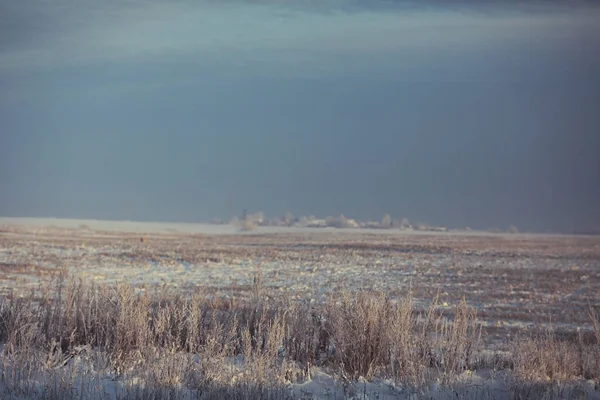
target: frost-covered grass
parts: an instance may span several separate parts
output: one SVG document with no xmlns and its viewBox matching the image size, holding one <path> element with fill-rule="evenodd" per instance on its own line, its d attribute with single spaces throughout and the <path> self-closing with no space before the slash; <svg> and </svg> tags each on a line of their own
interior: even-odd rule
<svg viewBox="0 0 600 400">
<path fill-rule="evenodd" d="M 600 238 L 537 235 L 413 234 L 306 230 L 272 234 L 261 227 L 249 234 L 196 234 L 176 226 L 141 232 L 100 228 L 92 222 L 68 221 L 73 227 L 0 225 L 0 398 L 184 399 L 201 398 L 316 398 L 320 399 L 469 398 L 600 398 L 599 385 Z"/>
<path fill-rule="evenodd" d="M 324 304 L 312 304 L 285 297 L 265 299 L 262 273 L 257 269 L 250 299 L 220 298 L 206 295 L 202 290 L 186 294 L 165 287 L 150 291 L 140 291 L 126 284 L 102 285 L 61 277 L 27 297 L 0 298 L 1 386 L 3 398 L 185 399 L 202 398 L 464 398 L 579 398 L 598 395 L 600 376 L 600 326 L 597 313 L 590 309 L 589 316 L 593 330 L 579 333 L 574 340 L 559 338 L 550 331 L 543 335 L 525 335 L 510 342 L 511 352 L 496 353 L 484 347 L 475 310 L 462 301 L 453 306 L 450 314 L 435 297 L 426 311 L 415 310 L 410 294 L 398 302 L 392 301 L 383 293 L 364 291 L 339 293 Z"/>
</svg>

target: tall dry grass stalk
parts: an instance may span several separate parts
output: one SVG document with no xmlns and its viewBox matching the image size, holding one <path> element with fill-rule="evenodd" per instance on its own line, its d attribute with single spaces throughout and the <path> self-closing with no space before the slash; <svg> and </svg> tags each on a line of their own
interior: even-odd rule
<svg viewBox="0 0 600 400">
<path fill-rule="evenodd" d="M 593 328 L 592 332 L 584 332 L 579 330 L 575 339 L 559 337 L 551 327 L 543 334 L 520 338 L 513 343 L 513 354 L 514 368 L 518 378 L 523 381 L 563 383 L 576 379 L 594 380 L 600 385 L 600 325 L 598 313 L 590 307 L 589 315 Z"/>
<path fill-rule="evenodd" d="M 360 292 L 353 296 L 343 292 L 338 301 L 331 301 L 327 308 L 328 330 L 333 348 L 333 360 L 340 368 L 344 377 L 352 380 L 362 377 L 370 379 L 375 375 L 389 375 L 404 384 L 421 385 L 434 376 L 442 377 L 447 381 L 469 368 L 478 346 L 481 333 L 474 311 L 468 307 L 464 300 L 456 306 L 453 321 L 447 320 L 438 306 L 436 296 L 426 313 L 418 314 L 413 309 L 410 295 L 397 304 L 392 303 L 384 294 L 373 295 L 365 292 Z"/>
<path fill-rule="evenodd" d="M 210 298 L 200 291 L 184 296 L 165 286 L 149 292 L 126 285 L 102 285 L 58 277 L 53 283 L 24 298 L 0 298 L 1 383 L 7 391 L 2 395 L 51 398 L 75 398 L 77 393 L 86 398 L 106 398 L 108 388 L 120 398 L 283 398 L 289 395 L 287 384 L 309 379 L 315 366 L 325 369 L 346 381 L 375 377 L 392 378 L 403 386 L 419 387 L 433 381 L 449 384 L 465 371 L 473 369 L 479 355 L 481 330 L 474 311 L 463 300 L 448 311 L 439 306 L 437 296 L 425 312 L 417 312 L 410 295 L 396 303 L 383 294 L 363 291 L 340 293 L 321 306 L 284 298 L 266 300 L 261 273 L 257 269 L 250 301 Z M 550 332 L 545 336 L 520 340 L 514 343 L 512 366 L 519 380 L 531 382 L 545 380 L 564 381 L 574 377 L 597 380 L 600 375 L 600 324 L 596 313 L 589 312 L 595 328 L 595 334 L 581 334 L 576 341 L 561 341 Z"/>
</svg>

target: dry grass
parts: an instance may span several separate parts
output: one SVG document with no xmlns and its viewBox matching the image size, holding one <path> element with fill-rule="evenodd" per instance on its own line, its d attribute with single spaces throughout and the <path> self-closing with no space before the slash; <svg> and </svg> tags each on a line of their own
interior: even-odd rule
<svg viewBox="0 0 600 400">
<path fill-rule="evenodd" d="M 579 330 L 575 339 L 559 338 L 552 329 L 540 335 L 518 339 L 513 343 L 514 365 L 515 372 L 521 380 L 530 381 L 545 381 L 563 383 L 577 378 L 598 381 L 600 377 L 600 325 L 597 314 L 590 309 L 590 318 L 594 327 L 594 331 L 585 333 Z"/>
<path fill-rule="evenodd" d="M 256 270 L 252 297 L 248 302 L 210 298 L 200 291 L 185 297 L 165 287 L 149 293 L 124 284 L 114 286 L 96 285 L 60 277 L 52 284 L 24 298 L 0 298 L 0 341 L 4 344 L 1 361 L 2 382 L 7 391 L 2 395 L 53 399 L 66 398 L 105 398 L 107 387 L 112 387 L 117 398 L 285 398 L 291 396 L 286 385 L 310 378 L 313 366 L 326 369 L 342 381 L 352 382 L 358 379 L 391 378 L 404 387 L 420 387 L 433 381 L 450 386 L 461 374 L 482 366 L 480 351 L 481 331 L 474 311 L 462 300 L 446 314 L 438 305 L 436 296 L 426 313 L 415 312 L 410 295 L 396 304 L 382 293 L 345 292 L 321 307 L 284 298 L 266 301 L 263 293 L 261 272 Z M 520 339 L 513 344 L 513 357 L 506 365 L 508 373 L 514 368 L 515 398 L 528 398 L 540 384 L 567 382 L 574 379 L 600 379 L 600 325 L 596 312 L 589 313 L 596 332 L 579 334 L 576 341 L 559 339 L 551 331 L 545 336 Z"/>
<path fill-rule="evenodd" d="M 472 362 L 472 356 L 478 345 L 480 330 L 476 322 L 475 314 L 463 301 L 457 305 L 453 322 L 446 319 L 438 307 L 437 296 L 426 313 L 420 314 L 413 312 L 410 295 L 398 304 L 393 303 L 382 294 L 375 295 L 365 292 L 360 292 L 355 294 L 343 293 L 338 301 L 329 303 L 326 312 L 330 342 L 333 346 L 335 363 L 341 370 L 344 377 L 352 380 L 362 377 L 370 380 L 376 375 L 387 375 L 406 385 L 420 385 L 435 377 L 440 377 L 446 382 L 465 371 Z"/>
</svg>

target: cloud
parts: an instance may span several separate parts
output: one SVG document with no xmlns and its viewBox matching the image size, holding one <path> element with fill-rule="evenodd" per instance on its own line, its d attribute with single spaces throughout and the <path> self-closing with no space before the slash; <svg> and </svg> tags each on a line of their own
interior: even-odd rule
<svg viewBox="0 0 600 400">
<path fill-rule="evenodd" d="M 367 65 L 377 65 L 384 70 L 399 67 L 416 68 L 426 62 L 435 62 L 437 52 L 467 52 L 490 45 L 504 46 L 508 43 L 518 44 L 524 40 L 543 44 L 563 41 L 583 30 L 595 29 L 593 22 L 600 14 L 597 10 L 585 13 L 578 9 L 566 13 L 519 11 L 489 13 L 470 10 L 397 7 L 377 8 L 340 6 L 334 3 L 329 7 L 292 6 L 288 3 L 266 4 L 166 1 L 55 2 L 23 0 L 5 10 L 5 19 L 20 22 L 1 26 L 0 37 L 6 38 L 0 49 L 0 71 L 8 71 L 96 65 L 106 63 L 167 63 L 176 61 L 233 70 L 244 73 L 259 73 L 267 66 L 280 72 L 307 71 L 318 74 L 340 73 L 340 65 L 348 72 L 359 72 Z"/>
</svg>

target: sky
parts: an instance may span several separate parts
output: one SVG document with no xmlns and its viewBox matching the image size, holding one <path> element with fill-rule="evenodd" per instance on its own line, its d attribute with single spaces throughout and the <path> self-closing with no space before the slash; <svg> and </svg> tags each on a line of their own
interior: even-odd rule
<svg viewBox="0 0 600 400">
<path fill-rule="evenodd" d="M 407 2 L 372 0 L 277 1 L 96 0 L 22 0 L 0 3 L 0 216 L 13 216 L 192 222 L 226 219 L 246 209 L 276 216 L 289 211 L 297 215 L 343 215 L 361 219 L 379 219 L 385 214 L 436 225 L 481 228 L 514 226 L 532 231 L 600 228 L 600 23 L 600 7 L 592 2 L 573 1 L 533 2 Z"/>
</svg>

